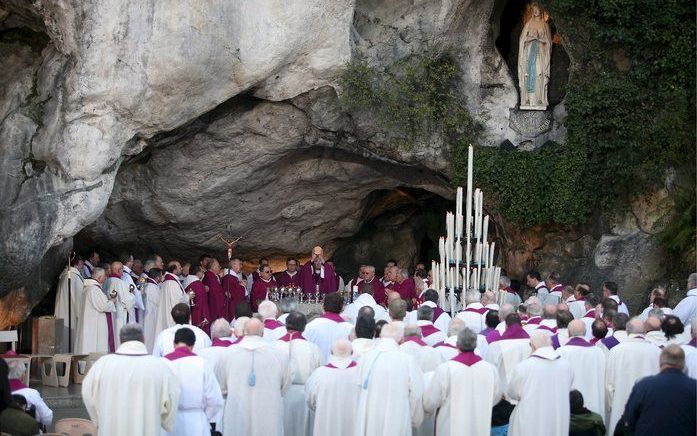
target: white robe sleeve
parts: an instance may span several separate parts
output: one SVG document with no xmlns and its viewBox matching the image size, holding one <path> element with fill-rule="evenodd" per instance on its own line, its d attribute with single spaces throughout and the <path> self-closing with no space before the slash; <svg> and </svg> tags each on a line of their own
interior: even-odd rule
<svg viewBox="0 0 697 436">
<path fill-rule="evenodd" d="M 423 405 L 423 374 L 415 359 L 410 358 L 408 363 L 409 367 L 410 381 L 409 400 L 412 424 L 413 427 L 419 427 L 422 423 L 424 414 Z"/>
<path fill-rule="evenodd" d="M 448 395 L 450 382 L 449 380 L 448 365 L 447 364 L 442 364 L 437 368 L 424 393 L 423 404 L 424 410 L 426 414 L 432 414 L 440 408 L 446 400 Z"/>
<path fill-rule="evenodd" d="M 97 360 L 84 379 L 81 388 L 82 397 L 85 407 L 92 422 L 97 426 L 99 426 L 99 418 L 97 410 L 97 406 L 99 398 L 99 384 L 95 382 L 95 379 L 101 371 L 101 366 L 99 360 Z"/>
<path fill-rule="evenodd" d="M 96 288 L 92 288 L 86 292 L 86 299 L 97 312 L 115 312 L 115 308 L 114 303 L 110 300 L 100 291 Z"/>
<path fill-rule="evenodd" d="M 318 383 L 317 379 L 320 377 L 318 371 L 314 371 L 307 381 L 305 385 L 305 397 L 307 405 L 310 410 L 314 411 L 316 410 L 318 389 Z"/>
<path fill-rule="evenodd" d="M 516 401 L 520 400 L 525 377 L 520 370 L 520 363 L 514 370 L 512 374 L 508 383 L 507 392 L 507 397 L 511 400 Z"/>
<path fill-rule="evenodd" d="M 204 373 L 205 410 L 209 423 L 221 418 L 221 413 L 223 409 L 224 403 L 220 387 L 211 367 L 207 367 Z"/>
<path fill-rule="evenodd" d="M 180 385 L 179 381 L 172 371 L 167 368 L 167 375 L 163 381 L 162 385 L 162 389 L 160 409 L 161 427 L 167 431 L 171 431 L 175 423 L 178 407 L 180 392 Z"/>
</svg>

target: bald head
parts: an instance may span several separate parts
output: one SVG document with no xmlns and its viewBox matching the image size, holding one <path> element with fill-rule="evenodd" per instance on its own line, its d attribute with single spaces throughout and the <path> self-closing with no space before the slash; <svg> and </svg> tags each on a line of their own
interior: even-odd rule
<svg viewBox="0 0 697 436">
<path fill-rule="evenodd" d="M 388 303 L 394 300 L 401 299 L 401 295 L 397 292 L 395 291 L 393 291 L 389 293 L 387 297 L 388 301 Z"/>
<path fill-rule="evenodd" d="M 514 312 L 514 308 L 513 305 L 509 304 L 505 304 L 500 307 L 499 312 L 499 319 L 502 323 L 505 320 L 508 315 Z"/>
<path fill-rule="evenodd" d="M 683 349 L 678 345 L 674 344 L 670 344 L 662 349 L 660 356 L 660 366 L 661 370 L 668 368 L 674 368 L 683 371 L 685 367 L 685 354 Z"/>
<path fill-rule="evenodd" d="M 644 334 L 645 330 L 644 325 L 641 319 L 635 317 L 631 319 L 630 319 L 626 326 L 626 330 L 628 334 Z"/>
<path fill-rule="evenodd" d="M 552 345 L 551 341 L 551 337 L 547 334 L 546 334 L 541 331 L 533 331 L 530 337 L 530 344 L 533 351 L 544 347 L 548 347 Z"/>
<path fill-rule="evenodd" d="M 244 335 L 247 336 L 259 336 L 259 337 L 263 336 L 264 328 L 263 322 L 255 318 L 251 318 L 246 324 L 244 328 Z"/>
<path fill-rule="evenodd" d="M 246 323 L 251 319 L 248 317 L 243 317 L 245 316 L 241 317 L 240 317 L 235 320 L 234 329 L 234 333 L 236 337 L 241 337 L 245 335 L 245 330 Z"/>
<path fill-rule="evenodd" d="M 557 310 L 557 306 L 553 304 L 546 304 L 543 306 L 543 310 L 542 315 L 543 319 L 556 319 Z"/>
<path fill-rule="evenodd" d="M 580 320 L 573 320 L 567 325 L 569 337 L 584 337 L 586 333 L 586 328 L 584 322 Z"/>
<path fill-rule="evenodd" d="M 278 311 L 277 307 L 275 303 L 269 300 L 264 300 L 259 304 L 258 311 L 261 316 L 265 319 L 275 319 Z"/>
<path fill-rule="evenodd" d="M 459 318 L 454 318 L 450 323 L 448 330 L 448 337 L 457 336 L 466 326 L 463 320 Z"/>
<path fill-rule="evenodd" d="M 646 332 L 655 331 L 660 330 L 661 326 L 661 320 L 658 318 L 653 316 L 649 316 L 645 322 L 644 324 L 644 328 Z"/>
<path fill-rule="evenodd" d="M 120 276 L 122 275 L 123 271 L 123 265 L 120 261 L 115 261 L 110 264 L 111 274 L 116 274 Z"/>
<path fill-rule="evenodd" d="M 404 324 L 401 322 L 394 322 L 386 324 L 382 329 L 380 336 L 383 339 L 390 338 L 399 344 L 402 341 L 404 333 Z"/>
<path fill-rule="evenodd" d="M 211 335 L 212 339 L 228 337 L 232 334 L 231 328 L 229 323 L 224 318 L 220 318 L 215 320 L 211 326 Z"/>
<path fill-rule="evenodd" d="M 333 345 L 331 351 L 333 356 L 340 358 L 346 358 L 351 357 L 352 353 L 352 344 L 348 340 L 342 339 L 336 340 Z"/>
</svg>

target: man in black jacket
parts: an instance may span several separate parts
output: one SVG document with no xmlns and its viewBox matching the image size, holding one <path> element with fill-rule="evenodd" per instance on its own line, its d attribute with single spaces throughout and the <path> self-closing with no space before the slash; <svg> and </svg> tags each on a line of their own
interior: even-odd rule
<svg viewBox="0 0 697 436">
<path fill-rule="evenodd" d="M 617 427 L 637 436 L 664 434 L 674 436 L 687 435 L 694 436 L 697 431 L 696 427 L 697 413 L 695 406 L 697 399 L 697 383 L 683 373 L 685 365 L 685 353 L 678 345 L 668 345 L 662 351 L 660 357 L 660 364 L 661 372 L 654 376 L 645 377 L 636 383 L 627 402 L 622 420 L 623 424 Z"/>
</svg>

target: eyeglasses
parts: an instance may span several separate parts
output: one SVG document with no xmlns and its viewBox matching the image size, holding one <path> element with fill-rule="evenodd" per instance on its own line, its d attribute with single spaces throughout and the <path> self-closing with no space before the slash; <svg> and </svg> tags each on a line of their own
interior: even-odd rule
<svg viewBox="0 0 697 436">
<path fill-rule="evenodd" d="M 265 271 L 261 271 L 264 273 L 272 273 L 272 270 L 263 270 Z"/>
</svg>

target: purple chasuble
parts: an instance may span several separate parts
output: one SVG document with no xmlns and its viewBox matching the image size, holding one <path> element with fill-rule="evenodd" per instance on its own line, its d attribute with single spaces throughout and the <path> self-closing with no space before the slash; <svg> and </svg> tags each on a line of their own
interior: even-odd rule
<svg viewBox="0 0 697 436">
<path fill-rule="evenodd" d="M 578 337 L 572 337 L 567 341 L 566 346 L 570 346 L 592 347 L 593 345 L 585 340 L 584 338 Z"/>
<path fill-rule="evenodd" d="M 491 343 L 496 341 L 500 339 L 501 337 L 501 335 L 498 330 L 494 329 L 488 334 L 486 336 L 487 343 Z"/>
<path fill-rule="evenodd" d="M 615 346 L 619 344 L 619 340 L 613 336 L 612 336 L 601 339 L 601 343 L 607 347 L 605 348 L 611 349 Z"/>
<path fill-rule="evenodd" d="M 324 278 L 322 278 L 317 274 L 314 273 L 314 267 L 311 261 L 307 261 L 302 267 L 299 273 L 300 274 L 299 283 L 305 294 L 315 294 L 316 290 L 316 285 L 319 285 L 319 292 L 323 294 L 336 292 L 338 288 L 338 281 L 334 270 L 332 266 L 324 264 Z"/>
<path fill-rule="evenodd" d="M 512 324 L 514 325 L 509 326 L 501 336 L 498 340 L 519 339 L 528 339 L 529 335 L 523 328 L 523 327 L 517 324 Z"/>
<path fill-rule="evenodd" d="M 433 313 L 432 322 L 434 322 L 435 323 L 440 316 L 444 313 L 444 310 L 441 308 L 437 306 L 433 309 Z"/>
</svg>

